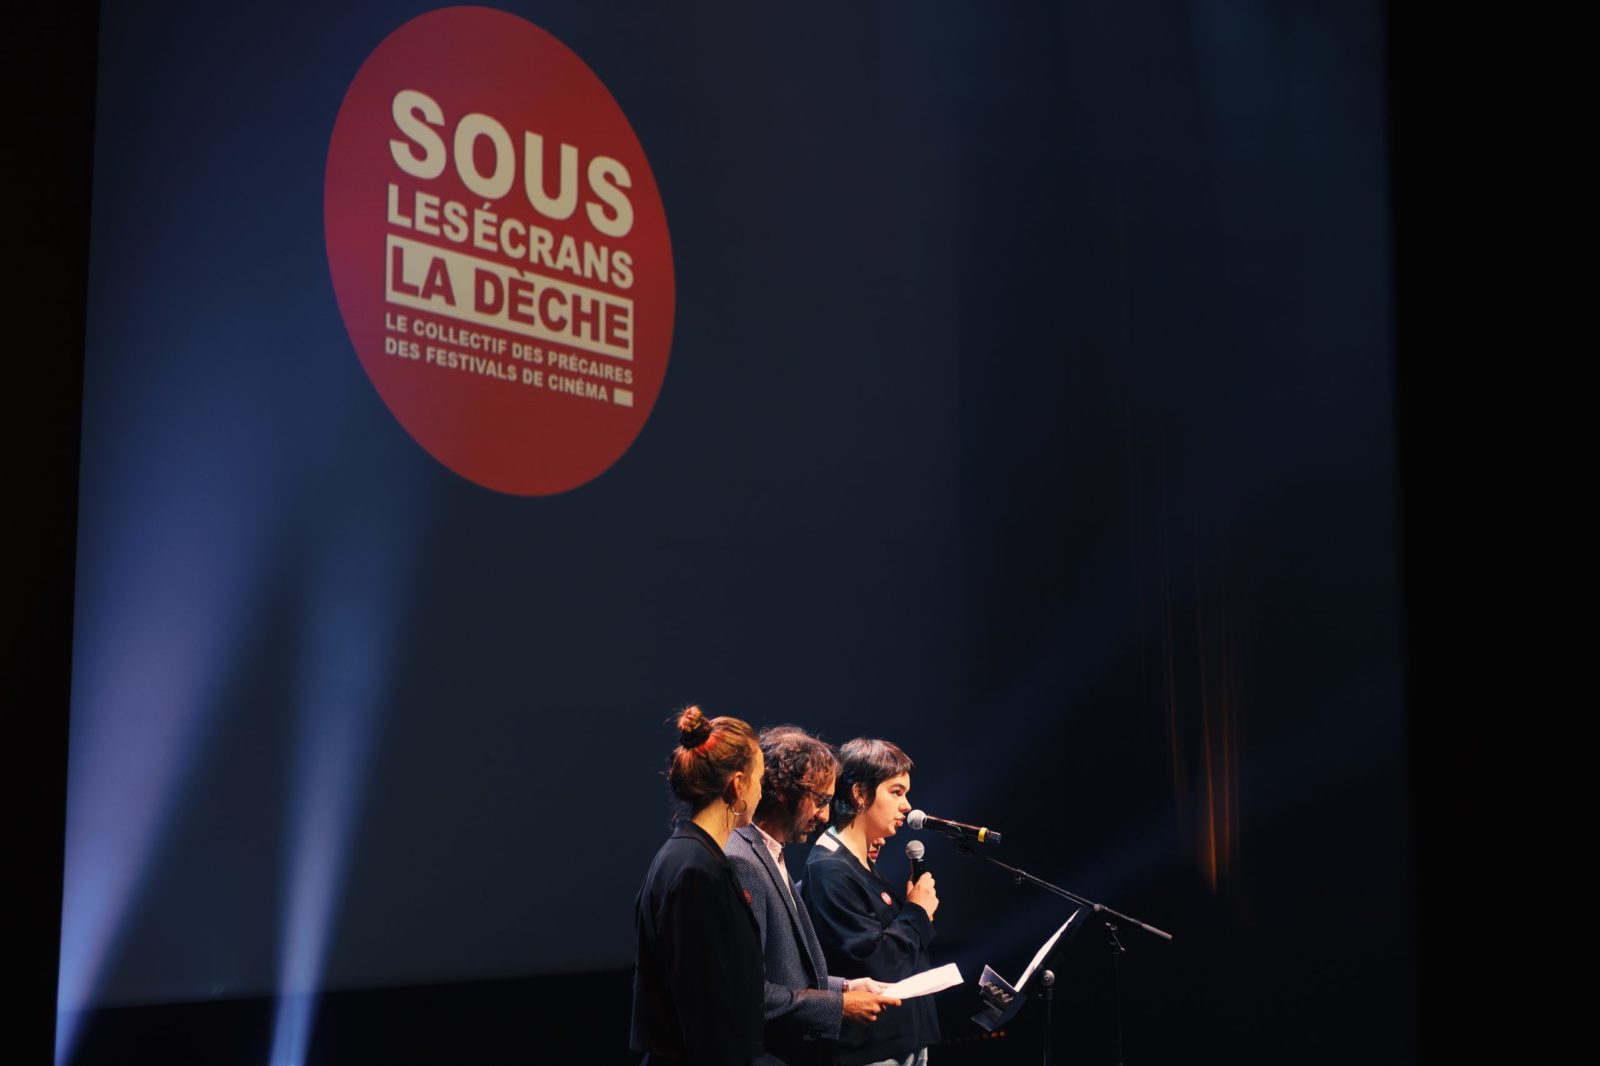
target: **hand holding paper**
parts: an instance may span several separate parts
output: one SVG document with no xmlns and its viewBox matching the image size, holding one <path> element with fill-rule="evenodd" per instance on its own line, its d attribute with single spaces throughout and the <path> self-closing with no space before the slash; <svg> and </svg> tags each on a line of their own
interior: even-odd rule
<svg viewBox="0 0 1600 1066">
<path fill-rule="evenodd" d="M 961 984 L 963 980 L 955 963 L 948 963 L 942 966 L 927 970 L 895 983 L 889 984 L 883 994 L 903 999 L 934 993 Z"/>
</svg>

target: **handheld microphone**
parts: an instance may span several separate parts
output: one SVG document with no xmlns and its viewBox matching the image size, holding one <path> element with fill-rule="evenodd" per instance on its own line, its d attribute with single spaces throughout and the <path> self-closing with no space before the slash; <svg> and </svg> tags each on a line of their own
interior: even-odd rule
<svg viewBox="0 0 1600 1066">
<path fill-rule="evenodd" d="M 910 867 L 910 881 L 914 885 L 927 870 L 924 857 L 925 853 L 925 847 L 921 841 L 911 840 L 906 843 L 905 851 Z"/>
<path fill-rule="evenodd" d="M 984 827 L 979 827 L 926 815 L 922 810 L 912 810 L 907 817 L 906 823 L 912 830 L 920 830 L 924 828 L 936 829 L 951 837 L 972 840 L 978 843 L 997 845 L 1001 843 L 1001 833 Z"/>
</svg>

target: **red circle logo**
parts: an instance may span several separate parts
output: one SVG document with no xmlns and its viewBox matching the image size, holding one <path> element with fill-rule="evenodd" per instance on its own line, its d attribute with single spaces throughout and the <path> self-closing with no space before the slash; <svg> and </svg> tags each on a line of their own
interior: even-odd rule
<svg viewBox="0 0 1600 1066">
<path fill-rule="evenodd" d="M 666 216 L 646 156 L 623 112 L 598 77 L 561 41 L 521 18 L 484 7 L 452 7 L 424 14 L 394 30 L 367 58 L 351 84 L 334 125 L 325 178 L 325 234 L 335 296 L 357 355 L 385 404 L 420 446 L 451 470 L 484 487 L 515 495 L 550 495 L 582 485 L 608 469 L 633 443 L 654 405 L 668 364 L 676 288 Z"/>
</svg>

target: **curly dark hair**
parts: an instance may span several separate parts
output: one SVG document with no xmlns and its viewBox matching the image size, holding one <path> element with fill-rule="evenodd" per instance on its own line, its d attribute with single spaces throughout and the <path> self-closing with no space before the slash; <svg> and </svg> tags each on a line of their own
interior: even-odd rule
<svg viewBox="0 0 1600 1066">
<path fill-rule="evenodd" d="M 840 764 L 831 746 L 794 725 L 781 725 L 764 729 L 760 735 L 760 745 L 765 762 L 762 799 L 756 813 L 757 820 L 775 819 L 783 822 L 794 813 L 807 790 L 838 775 Z"/>
</svg>

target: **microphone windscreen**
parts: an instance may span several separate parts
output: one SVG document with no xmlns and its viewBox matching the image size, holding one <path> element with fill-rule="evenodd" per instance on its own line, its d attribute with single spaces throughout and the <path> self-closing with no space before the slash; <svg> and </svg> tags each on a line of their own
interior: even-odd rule
<svg viewBox="0 0 1600 1066">
<path fill-rule="evenodd" d="M 916 862 L 922 860 L 925 854 L 925 845 L 920 841 L 916 840 L 912 840 L 907 842 L 905 849 L 906 857 L 912 862 Z"/>
<path fill-rule="evenodd" d="M 914 830 L 920 830 L 924 828 L 926 814 L 920 810 L 913 810 L 908 815 L 906 821 L 907 826 Z"/>
</svg>

